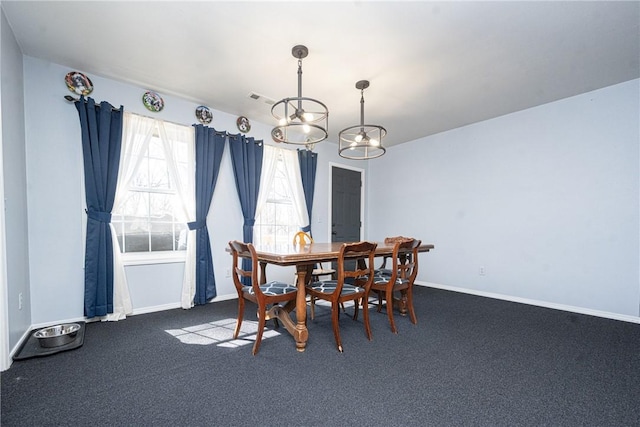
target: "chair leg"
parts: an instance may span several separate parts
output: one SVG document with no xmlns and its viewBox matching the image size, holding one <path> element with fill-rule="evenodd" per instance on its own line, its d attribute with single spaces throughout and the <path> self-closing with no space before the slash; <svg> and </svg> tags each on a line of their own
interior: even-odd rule
<svg viewBox="0 0 640 427">
<path fill-rule="evenodd" d="M 382 306 L 382 294 L 380 290 L 376 290 L 376 295 L 377 293 L 378 299 L 377 312 L 381 312 Z"/>
<path fill-rule="evenodd" d="M 353 320 L 357 320 L 358 319 L 359 311 L 359 304 L 361 300 L 357 299 L 352 301 L 354 302 L 354 311 Z M 362 302 L 364 308 L 364 301 L 362 298 Z"/>
<path fill-rule="evenodd" d="M 259 321 L 257 333 L 255 342 L 253 348 L 253 353 L 254 357 L 258 353 L 260 346 L 263 333 L 264 329 L 266 325 L 266 312 L 265 308 L 261 308 L 261 310 L 259 313 Z"/>
<path fill-rule="evenodd" d="M 369 318 L 369 314 L 368 301 L 368 296 L 364 296 L 363 299 L 363 317 L 364 321 L 365 333 L 368 339 L 368 340 L 372 341 L 372 335 Z"/>
<path fill-rule="evenodd" d="M 392 333 L 397 333 L 397 331 L 394 320 L 393 313 L 393 291 L 391 287 L 390 287 L 386 289 L 385 296 L 387 312 L 387 313 Z"/>
<path fill-rule="evenodd" d="M 338 352 L 343 352 L 343 351 L 339 329 L 339 310 L 338 303 L 332 303 L 332 323 L 334 335 L 337 346 Z"/>
<path fill-rule="evenodd" d="M 239 295 L 238 302 L 238 316 L 236 324 L 236 326 L 233 337 L 235 340 L 238 337 L 243 319 L 244 313 L 244 306 L 245 302 L 243 297 Z"/>
<path fill-rule="evenodd" d="M 413 305 L 412 289 L 411 287 L 409 288 L 403 292 L 403 296 L 406 300 L 406 305 L 409 312 L 410 319 L 413 324 L 417 324 L 417 318 L 415 314 L 414 306 Z"/>
</svg>

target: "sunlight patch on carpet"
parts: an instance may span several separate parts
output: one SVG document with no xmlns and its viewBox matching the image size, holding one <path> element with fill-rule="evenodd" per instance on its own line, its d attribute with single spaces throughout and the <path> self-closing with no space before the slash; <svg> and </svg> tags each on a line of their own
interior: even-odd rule
<svg viewBox="0 0 640 427">
<path fill-rule="evenodd" d="M 186 327 L 178 329 L 169 329 L 164 331 L 186 344 L 201 345 L 215 345 L 227 348 L 235 348 L 255 343 L 258 325 L 258 321 L 243 321 L 240 332 L 237 339 L 233 339 L 233 334 L 236 322 L 236 318 L 227 318 L 218 321 Z M 279 331 L 267 329 L 263 333 L 263 340 L 280 335 Z"/>
</svg>

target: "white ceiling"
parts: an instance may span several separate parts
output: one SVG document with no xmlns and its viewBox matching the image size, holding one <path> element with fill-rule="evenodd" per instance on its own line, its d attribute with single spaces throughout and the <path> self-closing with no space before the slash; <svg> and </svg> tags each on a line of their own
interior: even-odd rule
<svg viewBox="0 0 640 427">
<path fill-rule="evenodd" d="M 297 2 L 159 1 L 98 2 L 94 1 L 2 1 L 2 6 L 23 53 L 88 73 L 123 81 L 165 94 L 177 95 L 219 110 L 265 123 L 275 123 L 267 103 L 248 98 L 252 92 L 277 100 L 297 94 L 297 60 L 290 52 L 294 45 L 305 44 L 310 54 L 303 61 L 303 96 L 319 99 L 329 107 L 330 140 L 337 141 L 337 131 L 359 123 L 360 93 L 355 87 L 356 80 L 369 80 L 371 84 L 365 92 L 365 121 L 388 128 L 387 145 L 393 145 L 640 77 L 640 2 L 515 2 L 414 2 L 392 1 Z"/>
</svg>

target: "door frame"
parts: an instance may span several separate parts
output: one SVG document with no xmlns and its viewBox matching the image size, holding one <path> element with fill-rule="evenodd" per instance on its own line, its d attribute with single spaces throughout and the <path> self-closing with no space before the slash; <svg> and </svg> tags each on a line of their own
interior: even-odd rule
<svg viewBox="0 0 640 427">
<path fill-rule="evenodd" d="M 332 239 L 332 204 L 333 206 L 332 193 L 333 167 L 359 172 L 361 177 L 361 191 L 360 197 L 361 201 L 360 208 L 360 218 L 361 222 L 359 234 L 362 241 L 363 237 L 365 224 L 365 194 L 366 182 L 365 169 L 334 162 L 329 162 L 328 167 L 329 167 L 328 180 L 328 208 L 327 235 L 331 243 Z"/>
<path fill-rule="evenodd" d="M 6 256 L 6 244 L 4 182 L 2 140 L 2 136 L 0 132 L 0 237 L 0 331 L 0 371 L 8 370 L 11 364 L 10 358 L 9 339 L 8 297 L 8 286 Z"/>
</svg>

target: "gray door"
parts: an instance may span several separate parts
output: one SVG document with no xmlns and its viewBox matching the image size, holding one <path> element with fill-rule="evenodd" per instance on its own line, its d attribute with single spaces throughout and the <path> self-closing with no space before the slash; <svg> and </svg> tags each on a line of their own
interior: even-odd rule
<svg viewBox="0 0 640 427">
<path fill-rule="evenodd" d="M 336 242 L 349 242 L 360 241 L 361 216 L 361 172 L 348 169 L 339 168 L 334 166 L 332 169 L 332 218 L 331 241 Z"/>
</svg>

